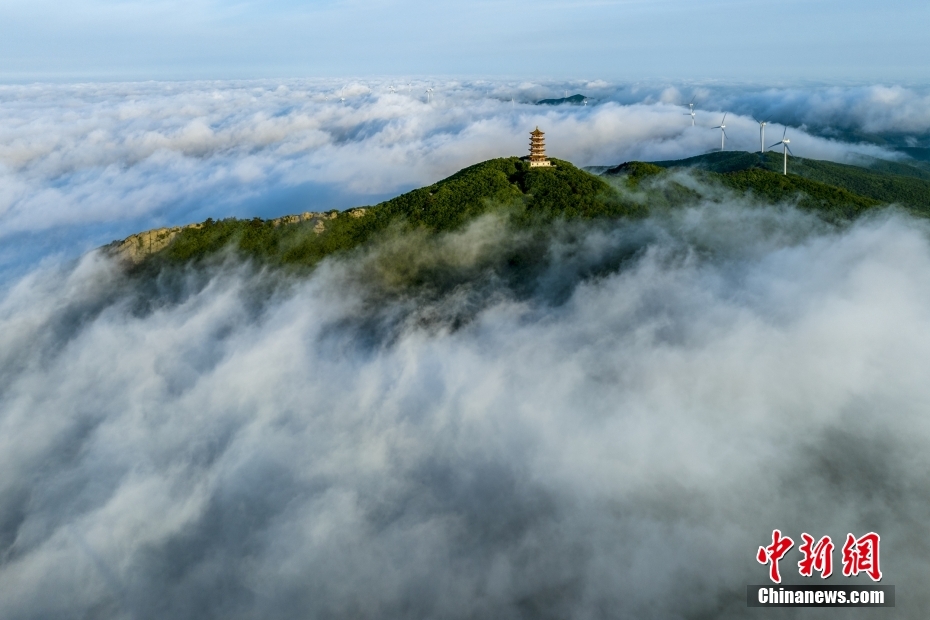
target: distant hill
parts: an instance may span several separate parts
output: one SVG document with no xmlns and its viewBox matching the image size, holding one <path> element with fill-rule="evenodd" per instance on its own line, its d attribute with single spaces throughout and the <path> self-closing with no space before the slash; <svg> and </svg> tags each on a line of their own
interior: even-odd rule
<svg viewBox="0 0 930 620">
<path fill-rule="evenodd" d="M 930 148 L 920 147 L 898 147 L 896 150 L 906 154 L 910 157 L 919 162 L 920 165 L 925 168 L 930 168 L 927 163 L 930 163 Z"/>
<path fill-rule="evenodd" d="M 801 158 L 789 158 L 789 175 L 781 174 L 782 155 L 723 151 L 675 161 L 639 162 L 581 170 L 566 161 L 554 159 L 552 168 L 531 168 L 526 160 L 512 156 L 478 163 L 432 185 L 412 191 L 376 205 L 339 212 L 306 213 L 269 220 L 233 218 L 144 232 L 111 244 L 105 249 L 137 270 L 157 270 L 166 265 L 187 265 L 231 252 L 266 265 L 311 267 L 327 256 L 356 248 L 391 234 L 408 231 L 427 236 L 459 229 L 483 214 L 495 212 L 516 228 L 546 227 L 553 219 L 638 218 L 658 210 L 694 205 L 701 200 L 722 200 L 727 195 L 713 188 L 724 188 L 752 194 L 758 201 L 773 203 L 788 202 L 820 214 L 825 220 L 837 223 L 848 221 L 867 211 L 896 203 L 921 216 L 930 216 L 930 172 L 905 164 L 875 160 L 862 167 Z M 679 176 L 681 170 L 688 171 L 690 181 Z"/>
<path fill-rule="evenodd" d="M 577 105 L 582 105 L 587 98 L 581 94 L 576 94 L 571 96 L 562 98 L 552 99 L 544 99 L 536 102 L 537 105 L 560 105 L 564 104 Z"/>
<path fill-rule="evenodd" d="M 825 186 L 842 189 L 852 195 L 847 199 L 856 204 L 898 204 L 930 215 L 930 171 L 914 165 L 875 159 L 867 160 L 864 167 L 789 156 L 787 177 L 783 176 L 783 153 L 768 152 L 762 157 L 757 153 L 726 151 L 706 154 L 681 160 L 651 162 L 661 168 L 691 168 L 721 175 L 721 181 L 738 189 L 752 189 L 775 198 L 792 189 L 810 194 L 823 194 L 830 191 Z M 762 171 L 770 172 L 783 178 L 777 183 Z M 615 174 L 616 168 L 603 174 Z M 779 189 L 768 186 L 773 183 L 778 185 Z"/>
</svg>

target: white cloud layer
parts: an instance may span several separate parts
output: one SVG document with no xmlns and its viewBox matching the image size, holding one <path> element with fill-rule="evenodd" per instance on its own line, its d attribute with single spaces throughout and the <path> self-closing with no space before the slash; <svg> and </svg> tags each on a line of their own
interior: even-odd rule
<svg viewBox="0 0 930 620">
<path fill-rule="evenodd" d="M 880 532 L 886 584 L 898 586 L 898 617 L 922 618 L 927 605 L 925 555 L 930 390 L 923 370 L 930 364 L 930 229 L 916 220 L 890 214 L 838 232 L 792 209 L 759 208 L 737 201 L 682 211 L 636 224 L 558 230 L 548 242 L 549 266 L 518 290 L 486 277 L 434 297 L 384 292 L 370 257 L 328 262 L 311 278 L 266 288 L 272 276 L 233 266 L 206 282 L 192 274 L 151 288 L 134 286 L 99 257 L 89 255 L 73 268 L 37 270 L 0 297 L 0 608 L 8 619 L 44 618 L 543 617 L 744 617 L 746 584 L 766 579 L 753 554 L 776 527 L 793 536 Z M 419 246 L 425 259 L 464 269 L 521 241 L 487 219 L 433 246 Z M 609 117 L 623 108 L 607 106 L 588 114 Z"/>
<path fill-rule="evenodd" d="M 901 144 L 924 145 L 930 132 L 927 94 L 898 87 L 798 89 L 612 84 L 600 80 L 571 82 L 421 81 L 401 80 L 334 81 L 174 82 L 4 86 L 0 88 L 0 282 L 21 274 L 44 257 L 74 258 L 89 249 L 145 229 L 229 216 L 253 217 L 371 204 L 409 189 L 431 183 L 479 160 L 525 152 L 528 131 L 538 124 L 546 131 L 551 154 L 579 165 L 617 164 L 630 159 L 673 159 L 702 153 L 719 146 L 719 132 L 711 129 L 728 110 L 728 148 L 751 150 L 758 148 L 758 130 L 751 117 L 772 117 L 769 132 L 777 137 L 784 123 L 790 126 L 792 145 L 799 156 L 846 161 L 857 153 L 887 158 L 900 155 L 863 141 L 872 135 L 880 142 L 892 136 Z M 579 92 L 589 96 L 589 106 L 535 106 L 535 100 Z M 680 105 L 697 95 L 698 127 L 692 128 Z M 434 87 L 432 102 L 425 103 L 425 89 Z"/>
</svg>

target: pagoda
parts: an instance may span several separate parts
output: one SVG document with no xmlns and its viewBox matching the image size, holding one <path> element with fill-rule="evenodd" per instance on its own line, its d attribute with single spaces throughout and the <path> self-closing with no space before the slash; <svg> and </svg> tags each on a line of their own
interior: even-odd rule
<svg viewBox="0 0 930 620">
<path fill-rule="evenodd" d="M 530 167 L 550 167 L 551 165 L 545 154 L 544 134 L 537 126 L 535 130 L 531 132 L 530 153 L 529 159 L 530 163 Z"/>
</svg>

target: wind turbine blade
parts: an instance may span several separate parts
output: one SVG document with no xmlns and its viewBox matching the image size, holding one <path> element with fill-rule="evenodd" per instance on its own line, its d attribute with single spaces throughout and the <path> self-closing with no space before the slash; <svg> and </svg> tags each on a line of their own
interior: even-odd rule
<svg viewBox="0 0 930 620">
<path fill-rule="evenodd" d="M 787 144 L 785 146 L 789 154 L 790 153 L 794 158 L 794 155 L 789 146 L 788 147 Z"/>
<path fill-rule="evenodd" d="M 785 137 L 786 136 L 787 128 L 786 126 L 783 133 L 783 141 Z"/>
<path fill-rule="evenodd" d="M 726 111 L 725 113 L 722 120 L 721 124 L 722 126 L 725 122 L 725 119 L 727 115 Z"/>
<path fill-rule="evenodd" d="M 770 149 L 780 145 L 784 143 L 780 141 L 766 148 Z"/>
</svg>

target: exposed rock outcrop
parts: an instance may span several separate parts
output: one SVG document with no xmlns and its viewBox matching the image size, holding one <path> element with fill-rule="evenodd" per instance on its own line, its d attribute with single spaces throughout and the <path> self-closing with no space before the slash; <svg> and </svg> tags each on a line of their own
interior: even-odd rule
<svg viewBox="0 0 930 620">
<path fill-rule="evenodd" d="M 201 228 L 204 224 L 192 224 L 181 227 L 159 228 L 134 234 L 121 241 L 116 240 L 103 248 L 112 256 L 133 264 L 141 262 L 145 257 L 158 252 L 168 246 L 173 239 L 185 229 L 192 228 Z"/>
<path fill-rule="evenodd" d="M 203 222 L 176 227 L 155 229 L 134 234 L 123 240 L 117 240 L 101 248 L 110 255 L 131 264 L 137 264 L 143 261 L 146 257 L 156 253 L 167 247 L 176 236 L 186 229 L 198 229 L 204 227 Z M 311 222 L 314 233 L 321 234 L 326 230 L 326 222 L 337 218 L 341 214 L 335 210 L 330 212 L 306 212 L 299 214 L 282 216 L 269 221 L 274 226 L 290 225 L 306 222 Z M 348 217 L 359 218 L 366 216 L 367 208 L 353 208 L 342 213 Z"/>
</svg>

